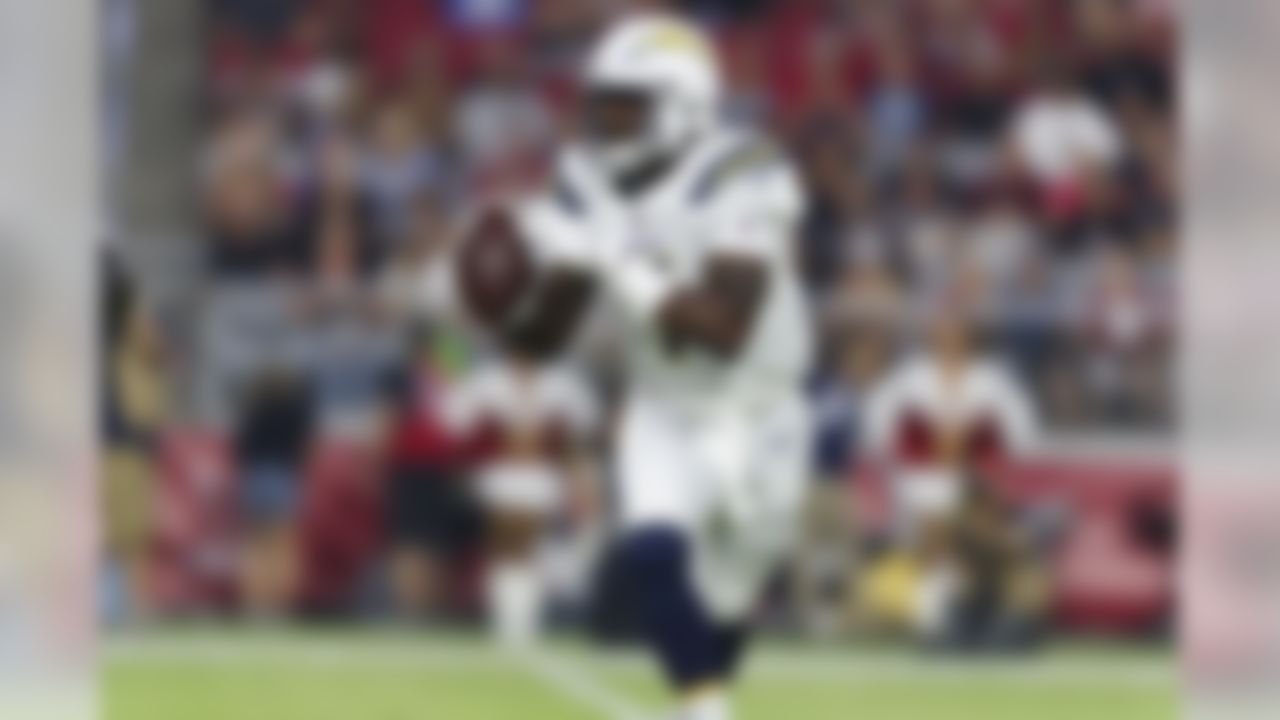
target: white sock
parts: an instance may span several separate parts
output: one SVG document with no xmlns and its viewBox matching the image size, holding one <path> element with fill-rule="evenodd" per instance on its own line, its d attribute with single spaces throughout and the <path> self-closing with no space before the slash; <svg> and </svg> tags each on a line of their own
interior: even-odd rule
<svg viewBox="0 0 1280 720">
<path fill-rule="evenodd" d="M 508 562 L 494 563 L 489 569 L 487 587 L 489 619 L 497 638 L 504 644 L 511 646 L 525 646 L 534 640 L 538 634 L 542 608 L 541 581 L 536 563 L 530 561 Z"/>
<path fill-rule="evenodd" d="M 921 577 L 915 592 L 915 617 L 917 633 L 926 638 L 936 638 L 946 630 L 950 609 L 958 589 L 959 577 L 949 565 L 936 565 L 925 570 Z"/>
<path fill-rule="evenodd" d="M 727 694 L 721 691 L 701 694 L 695 699 L 689 701 L 683 706 L 680 716 L 680 720 L 731 720 L 732 712 Z"/>
</svg>

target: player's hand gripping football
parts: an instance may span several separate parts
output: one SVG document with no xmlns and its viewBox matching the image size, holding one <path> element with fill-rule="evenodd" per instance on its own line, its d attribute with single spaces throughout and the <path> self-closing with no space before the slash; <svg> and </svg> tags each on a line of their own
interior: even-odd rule
<svg viewBox="0 0 1280 720">
<path fill-rule="evenodd" d="M 483 211 L 464 234 L 457 261 L 458 283 L 462 299 L 471 317 L 487 330 L 493 333 L 511 350 L 537 358 L 545 358 L 558 354 L 571 339 L 594 295 L 595 278 L 581 266 L 551 261 L 540 261 L 532 238 L 523 229 L 515 212 L 510 207 L 495 207 Z"/>
</svg>

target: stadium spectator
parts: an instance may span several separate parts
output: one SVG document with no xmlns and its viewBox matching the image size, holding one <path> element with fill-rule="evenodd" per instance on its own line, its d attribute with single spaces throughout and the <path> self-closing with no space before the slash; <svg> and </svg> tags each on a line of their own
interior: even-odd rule
<svg viewBox="0 0 1280 720">
<path fill-rule="evenodd" d="M 128 621 L 146 617 L 150 610 L 147 591 L 147 547 L 154 529 L 153 498 L 156 493 L 157 464 L 154 451 L 170 415 L 170 389 L 165 378 L 166 354 L 157 323 L 137 295 L 137 291 L 113 257 L 109 259 L 103 289 L 105 307 L 102 368 L 104 444 L 101 497 L 103 503 L 106 598 L 105 612 L 109 621 Z"/>
<path fill-rule="evenodd" d="M 1040 187 L 1046 206 L 1059 213 L 1071 213 L 1088 183 L 1098 175 L 1108 173 L 1119 162 L 1124 151 L 1123 139 L 1114 121 L 1101 106 L 1079 87 L 1077 78 L 1057 59 L 1046 59 L 1040 69 L 1034 93 L 1022 102 L 1012 121 L 1011 138 L 1019 160 Z"/>
<path fill-rule="evenodd" d="M 304 380 L 286 371 L 266 371 L 254 379 L 247 389 L 234 442 L 238 469 L 239 494 L 242 546 L 240 550 L 239 583 L 242 607 L 252 616 L 277 617 L 292 609 L 299 589 L 298 520 L 302 496 L 306 457 L 310 450 L 314 423 L 312 399 Z"/>
<path fill-rule="evenodd" d="M 957 517 L 940 540 L 946 543 L 937 549 L 954 568 L 958 579 L 956 591 L 936 632 L 926 640 L 939 650 L 997 652 L 1026 651 L 1035 648 L 1045 637 L 1045 624 L 1050 594 L 1046 565 L 1045 539 L 1033 524 L 1021 518 L 996 492 L 988 478 L 972 475 L 966 479 L 966 492 Z"/>
<path fill-rule="evenodd" d="M 271 118 L 254 113 L 243 113 L 226 118 L 211 143 L 208 159 L 206 206 L 210 236 L 209 252 L 211 271 L 218 278 L 247 279 L 274 273 L 301 271 L 304 259 L 301 240 L 295 233 L 286 194 L 285 179 L 278 161 L 279 147 L 278 129 Z"/>
<path fill-rule="evenodd" d="M 437 148 L 432 145 L 430 135 L 424 135 L 418 119 L 405 100 L 394 98 L 386 102 L 375 111 L 369 147 L 364 160 L 364 181 L 367 186 L 376 211 L 377 228 L 386 242 L 393 243 L 407 232 L 416 200 L 426 192 L 439 189 L 443 161 Z"/>
<path fill-rule="evenodd" d="M 423 326 L 413 344 L 412 356 L 387 388 L 392 405 L 387 447 L 388 483 L 385 508 L 389 577 L 394 608 L 401 617 L 412 619 L 444 616 L 456 609 L 458 594 L 450 592 L 449 578 L 460 576 L 462 565 L 481 542 L 481 521 L 478 504 L 467 490 L 464 476 L 470 460 L 469 446 L 450 418 L 451 397 L 465 370 L 457 340 L 440 328 Z"/>
<path fill-rule="evenodd" d="M 503 41 L 494 40 L 483 44 L 478 70 L 455 100 L 453 132 L 463 164 L 464 173 L 473 187 L 480 189 L 499 187 L 512 180 L 519 181 L 532 163 L 536 163 L 551 144 L 556 128 L 551 107 L 521 62 L 517 47 Z"/>
<path fill-rule="evenodd" d="M 805 513 L 803 542 L 795 560 L 792 577 L 793 611 L 800 625 L 816 636 L 827 636 L 848 630 L 847 609 L 853 586 L 849 579 L 858 559 L 854 540 L 858 535 L 848 494 L 848 482 L 862 460 L 864 403 L 876 380 L 884 373 L 890 347 L 882 332 L 868 328 L 843 338 L 833 353 L 835 358 L 830 367 L 819 372 L 810 389 L 815 411 L 814 485 L 809 490 L 809 502 Z"/>
</svg>

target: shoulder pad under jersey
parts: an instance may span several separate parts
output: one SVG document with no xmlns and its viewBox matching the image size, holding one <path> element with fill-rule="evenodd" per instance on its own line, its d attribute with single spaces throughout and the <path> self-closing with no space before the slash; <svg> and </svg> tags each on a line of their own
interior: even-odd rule
<svg viewBox="0 0 1280 720">
<path fill-rule="evenodd" d="M 787 166 L 785 155 L 771 142 L 762 136 L 750 134 L 735 139 L 710 158 L 704 168 L 696 176 L 691 187 L 690 196 L 692 201 L 699 204 L 707 202 L 736 180 L 762 173 L 785 170 Z"/>
</svg>

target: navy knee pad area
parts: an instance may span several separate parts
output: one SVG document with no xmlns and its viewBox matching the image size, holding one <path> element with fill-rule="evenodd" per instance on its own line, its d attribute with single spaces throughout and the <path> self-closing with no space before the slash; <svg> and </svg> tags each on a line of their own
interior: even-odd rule
<svg viewBox="0 0 1280 720">
<path fill-rule="evenodd" d="M 744 636 L 740 628 L 718 627 L 707 615 L 689 582 L 689 550 L 687 541 L 681 532 L 674 528 L 656 526 L 635 531 L 624 539 L 622 548 L 631 590 L 639 611 L 641 623 L 647 637 L 659 655 L 671 683 L 677 687 L 689 687 L 703 682 L 727 680 L 736 667 Z"/>
</svg>

